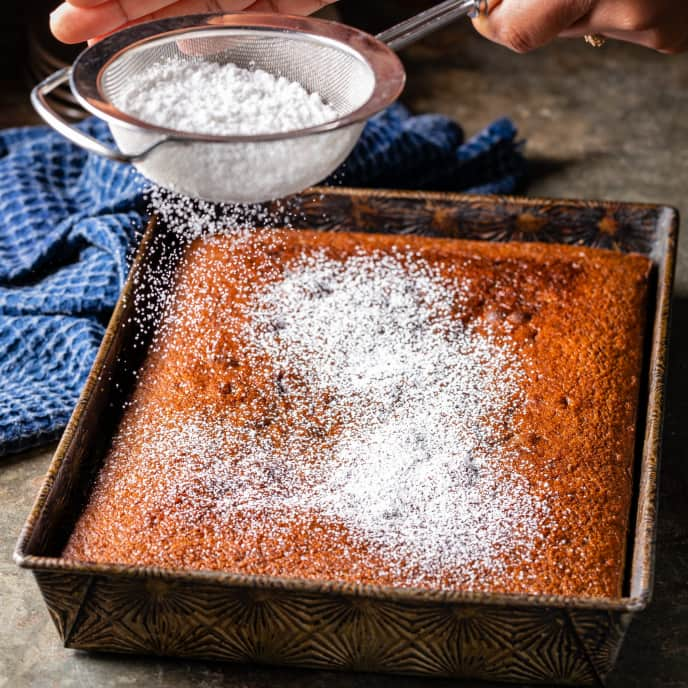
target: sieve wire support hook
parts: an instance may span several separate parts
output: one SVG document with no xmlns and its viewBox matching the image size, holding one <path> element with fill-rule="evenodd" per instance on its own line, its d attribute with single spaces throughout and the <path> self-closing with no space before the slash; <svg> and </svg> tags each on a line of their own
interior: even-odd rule
<svg viewBox="0 0 688 688">
<path fill-rule="evenodd" d="M 395 51 L 400 50 L 420 40 L 426 36 L 464 16 L 474 17 L 482 15 L 486 16 L 489 11 L 489 0 L 446 0 L 378 34 L 376 38 Z"/>
<path fill-rule="evenodd" d="M 146 158 L 155 148 L 168 141 L 168 138 L 162 138 L 144 150 L 136 154 L 124 154 L 116 148 L 112 148 L 78 129 L 58 114 L 48 102 L 47 97 L 52 91 L 70 80 L 72 67 L 64 67 L 49 76 L 32 89 L 31 96 L 31 104 L 43 120 L 59 133 L 73 143 L 90 152 L 108 159 L 124 163 L 135 163 Z"/>
</svg>

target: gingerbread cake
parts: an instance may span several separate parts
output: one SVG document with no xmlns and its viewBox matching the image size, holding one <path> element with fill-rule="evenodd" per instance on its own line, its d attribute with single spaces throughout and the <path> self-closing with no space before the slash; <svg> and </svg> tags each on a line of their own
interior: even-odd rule
<svg viewBox="0 0 688 688">
<path fill-rule="evenodd" d="M 191 243 L 179 268 L 175 288 L 88 502 L 63 553 L 66 559 L 420 588 L 601 597 L 622 594 L 630 512 L 649 261 L 643 257 L 571 246 L 474 242 L 413 237 L 283 230 L 201 238 Z"/>
</svg>

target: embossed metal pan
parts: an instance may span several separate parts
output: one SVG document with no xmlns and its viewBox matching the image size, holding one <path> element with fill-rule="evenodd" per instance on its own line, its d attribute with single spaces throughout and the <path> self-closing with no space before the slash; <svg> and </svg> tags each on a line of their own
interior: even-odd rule
<svg viewBox="0 0 688 688">
<path fill-rule="evenodd" d="M 599 685 L 611 670 L 632 617 L 647 606 L 652 590 L 659 462 L 670 307 L 678 228 L 678 214 L 670 208 L 647 205 L 464 196 L 445 194 L 323 189 L 304 194 L 290 205 L 297 226 L 339 230 L 395 232 L 489 240 L 547 241 L 599 247 L 651 256 L 655 264 L 638 444 L 635 510 L 625 593 L 618 600 L 417 591 L 237 575 L 109 565 L 82 565 L 62 560 L 59 556 L 88 493 L 118 419 L 118 412 L 144 350 L 134 344 L 135 327 L 131 317 L 146 301 L 133 298 L 136 281 L 158 265 L 169 235 L 157 235 L 154 222 L 149 225 L 87 384 L 53 460 L 46 481 L 18 542 L 15 557 L 20 566 L 32 569 L 65 646 L 74 648 L 256 662 L 307 667 L 366 670 L 404 674 L 443 675 L 520 682 L 552 682 Z"/>
</svg>

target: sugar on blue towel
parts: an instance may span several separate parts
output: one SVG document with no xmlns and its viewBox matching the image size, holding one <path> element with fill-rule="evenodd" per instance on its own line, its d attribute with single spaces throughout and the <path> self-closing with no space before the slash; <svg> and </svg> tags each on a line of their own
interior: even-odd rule
<svg viewBox="0 0 688 688">
<path fill-rule="evenodd" d="M 0 131 L 0 456 L 26 449 L 56 438 L 65 426 L 93 362 L 109 316 L 125 279 L 135 233 L 146 222 L 141 179 L 130 167 L 88 155 L 45 127 Z M 511 193 L 524 175 L 525 166 L 512 122 L 501 119 L 467 142 L 459 125 L 440 115 L 413 116 L 402 106 L 397 104 L 371 121 L 351 156 L 329 182 L 343 185 L 501 193 Z M 105 124 L 92 118 L 80 126 L 102 140 L 110 139 Z"/>
</svg>

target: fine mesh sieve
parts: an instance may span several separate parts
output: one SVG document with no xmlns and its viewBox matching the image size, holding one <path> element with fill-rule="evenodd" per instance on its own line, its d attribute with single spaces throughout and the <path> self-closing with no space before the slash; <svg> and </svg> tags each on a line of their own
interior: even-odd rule
<svg viewBox="0 0 688 688">
<path fill-rule="evenodd" d="M 405 81 L 405 70 L 393 50 L 409 43 L 459 15 L 483 9 L 484 0 L 448 0 L 376 38 L 349 26 L 317 19 L 274 14 L 241 13 L 176 17 L 134 25 L 106 38 L 85 50 L 70 68 L 55 73 L 34 89 L 31 100 L 39 113 L 55 129 L 91 152 L 134 164 L 139 171 L 155 183 L 193 197 L 226 202 L 264 202 L 296 193 L 324 179 L 344 161 L 357 141 L 368 118 L 387 107 L 401 94 Z M 137 119 L 117 106 L 130 79 L 152 65 L 171 59 L 192 62 L 232 63 L 244 68 L 264 70 L 302 84 L 309 92 L 317 92 L 338 113 L 337 119 L 306 129 L 260 135 L 222 136 L 170 129 Z M 118 150 L 110 148 L 64 122 L 50 107 L 45 96 L 67 79 L 77 100 L 85 109 L 108 122 Z"/>
</svg>

